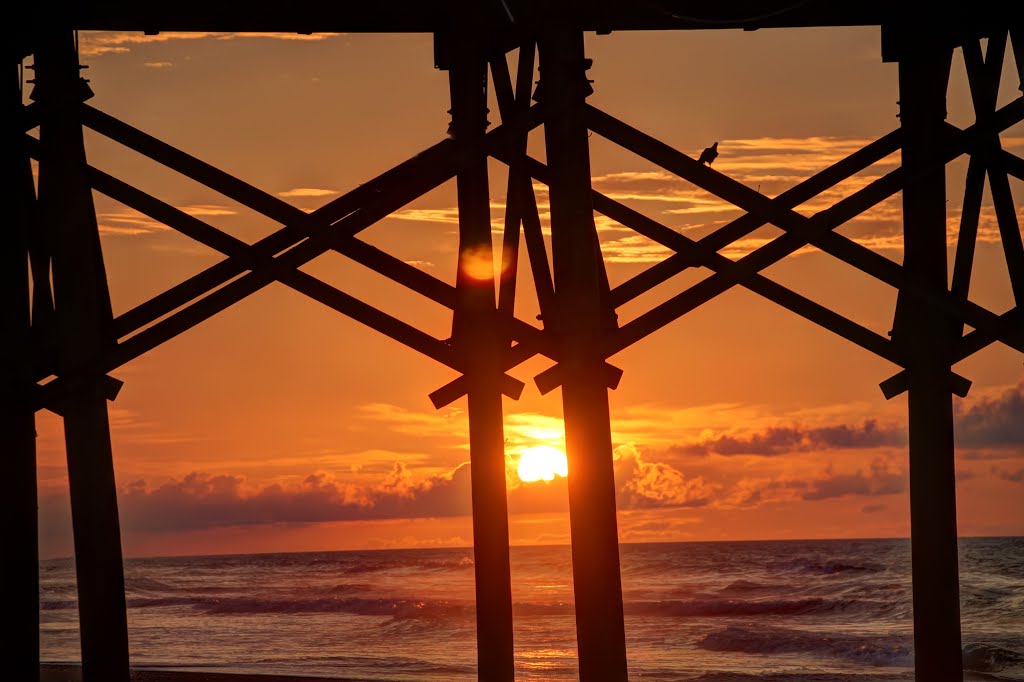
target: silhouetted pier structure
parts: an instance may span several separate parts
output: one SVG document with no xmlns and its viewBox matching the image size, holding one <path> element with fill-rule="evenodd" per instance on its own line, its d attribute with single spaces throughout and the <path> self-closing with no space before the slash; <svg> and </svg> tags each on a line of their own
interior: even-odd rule
<svg viewBox="0 0 1024 682">
<path fill-rule="evenodd" d="M 608 400 L 621 374 L 607 359 L 734 286 L 742 286 L 894 364 L 900 371 L 881 383 L 887 398 L 909 390 L 911 503 L 916 667 L 920 682 L 962 679 L 951 395 L 966 395 L 970 381 L 950 371 L 953 364 L 998 341 L 1024 353 L 1024 247 L 1007 176 L 1024 179 L 1024 160 L 1000 149 L 999 133 L 1024 119 L 1024 97 L 997 108 L 996 96 L 1004 55 L 1010 49 L 1021 77 L 1024 25 L 1011 23 L 1013 3 L 972 1 L 932 7 L 928 16 L 914 14 L 911 3 L 867 2 L 674 1 L 394 0 L 384 3 L 291 2 L 284 6 L 183 1 L 172 4 L 93 1 L 63 11 L 23 3 L 8 12 L 10 71 L 4 186 L 11 217 L 2 250 L 0 314 L 7 343 L 2 432 L 8 485 L 2 501 L 7 534 L 2 560 L 4 619 L 9 624 L 12 679 L 29 680 L 38 675 L 39 621 L 34 411 L 48 408 L 64 418 L 76 554 L 84 677 L 90 682 L 126 681 L 129 675 L 123 574 L 107 405 L 121 385 L 112 375 L 120 367 L 276 280 L 457 371 L 458 378 L 430 394 L 437 408 L 469 395 L 480 680 L 514 679 L 501 395 L 518 397 L 524 385 L 506 373 L 539 353 L 554 363 L 534 379 L 543 393 L 561 386 L 570 470 L 569 492 L 580 670 L 584 682 L 627 679 Z M 450 72 L 452 136 L 309 214 L 88 105 L 89 86 L 80 78 L 74 30 L 136 31 L 423 32 L 435 34 L 437 66 Z M 772 199 L 590 105 L 584 32 L 846 26 L 881 26 L 883 60 L 899 62 L 900 127 Z M 487 157 L 509 164 L 505 245 L 515 273 L 521 229 L 542 312 L 543 328 L 513 317 L 515 274 L 497 281 L 470 278 L 461 267 L 454 287 L 358 239 L 359 232 L 452 177 L 457 179 L 461 260 L 491 251 Z M 92 197 L 94 189 L 226 255 L 224 260 L 116 318 L 111 311 Z M 592 131 L 743 210 L 746 214 L 696 242 L 591 188 L 588 135 Z M 278 222 L 281 229 L 249 245 L 87 163 L 83 141 L 85 126 Z M 887 338 L 765 277 L 759 272 L 809 244 L 900 291 L 893 331 Z M 447 344 L 297 269 L 331 249 L 454 311 L 452 339 Z M 968 295 L 984 178 L 989 180 L 1016 306 L 999 314 L 969 301 Z M 673 250 L 672 256 L 613 289 L 608 285 L 594 224 L 594 210 Z M 835 232 L 837 227 L 900 191 L 903 199 L 905 256 L 902 266 Z M 945 164 L 965 154 L 971 157 L 951 287 L 947 285 Z M 810 217 L 795 211 L 801 204 L 898 150 L 903 165 Z M 620 327 L 614 309 L 696 265 L 714 274 Z M 946 89 L 954 49 L 963 50 L 977 121 L 963 130 L 945 122 Z M 769 222 L 785 233 L 735 262 L 718 252 Z M 546 255 L 531 180 L 550 186 L 552 259 Z M 526 135 L 544 125 L 547 165 L 527 156 Z M 500 107 L 501 125 L 486 130 L 488 70 Z M 23 104 L 20 64 L 31 56 L 35 68 L 30 105 Z M 519 70 L 513 85 L 504 58 L 518 49 Z M 539 55 L 539 92 L 533 92 L 535 54 Z M 38 190 L 32 176 L 31 158 L 39 160 Z"/>
</svg>

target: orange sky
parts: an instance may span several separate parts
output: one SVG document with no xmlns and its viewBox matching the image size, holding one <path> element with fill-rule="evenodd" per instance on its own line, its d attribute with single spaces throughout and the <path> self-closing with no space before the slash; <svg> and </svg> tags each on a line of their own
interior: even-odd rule
<svg viewBox="0 0 1024 682">
<path fill-rule="evenodd" d="M 455 377 L 452 372 L 280 285 L 272 286 L 113 374 L 127 383 L 110 408 L 126 555 L 182 554 L 471 544 L 465 399 L 435 412 L 426 395 Z M 744 290 L 734 289 L 612 359 L 626 374 L 611 398 L 622 541 L 904 536 L 909 530 L 904 396 L 887 403 L 877 387 L 895 368 Z M 90 103 L 309 211 L 438 141 L 448 125 L 447 74 L 434 70 L 430 36 L 264 36 L 83 34 L 82 55 L 96 96 Z M 898 126 L 895 64 L 881 64 L 876 29 L 587 35 L 596 105 L 689 154 L 720 139 L 716 169 L 772 196 Z M 1024 533 L 1024 374 L 1019 353 L 994 345 L 956 368 L 975 383 L 968 399 L 956 402 L 961 435 L 957 458 L 960 533 L 968 536 Z M 217 254 L 97 194 L 97 208 L 116 315 L 218 261 Z M 511 372 L 528 385 L 520 402 L 505 400 L 511 530 L 514 543 L 568 542 L 565 481 L 522 483 L 515 474 L 516 459 L 527 446 L 561 444 L 560 396 L 539 396 L 531 378 L 549 365 L 536 359 Z M 696 239 L 740 212 L 594 135 L 591 139 L 595 188 Z M 251 243 L 277 225 L 92 133 L 87 142 L 91 163 Z M 805 249 L 764 273 L 883 334 L 891 327 L 895 292 L 814 249 Z M 453 181 L 363 233 L 362 238 L 446 281 L 454 282 L 457 221 Z M 450 335 L 450 313 L 331 253 L 303 269 L 443 339 Z M 43 556 L 70 554 L 66 474 L 59 420 L 48 412 L 38 419 Z M 987 190 L 971 298 L 999 313 L 1013 305 Z M 613 286 L 667 256 L 667 251 L 604 219 L 597 223 Z M 902 259 L 898 196 L 839 230 L 894 260 Z M 898 153 L 797 210 L 811 214 L 899 165 Z M 624 322 L 708 274 L 692 270 L 618 311 Z M 950 122 L 966 126 L 973 115 L 958 52 L 949 97 Z M 949 166 L 949 233 L 955 238 L 965 161 Z M 492 161 L 492 216 L 499 245 L 505 169 Z M 524 262 L 516 314 L 531 322 L 538 310 Z M 735 259 L 781 232 L 768 226 L 723 253 Z M 1024 154 L 1024 126 L 1004 134 L 1003 147 Z M 1019 94 L 1008 60 L 1000 103 Z M 530 140 L 535 154 L 544 153 L 539 130 Z M 537 186 L 545 226 L 548 195 Z M 1019 206 L 1024 188 L 1010 178 Z"/>
</svg>

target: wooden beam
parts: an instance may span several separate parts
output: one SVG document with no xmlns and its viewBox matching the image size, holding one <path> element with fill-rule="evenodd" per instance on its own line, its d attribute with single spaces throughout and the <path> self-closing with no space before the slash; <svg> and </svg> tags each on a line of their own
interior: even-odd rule
<svg viewBox="0 0 1024 682">
<path fill-rule="evenodd" d="M 951 286 L 951 294 L 961 300 L 967 300 L 969 291 L 975 253 L 986 171 L 984 163 L 978 156 L 972 156 L 969 163 L 965 181 L 965 186 Z M 962 335 L 962 323 L 956 326 L 956 336 Z"/>
<path fill-rule="evenodd" d="M 35 225 L 36 196 L 30 160 L 19 130 L 7 125 L 4 149 L 10 150 L 2 158 L 4 177 L 8 179 L 3 188 L 8 215 L 6 227 L 0 240 L 0 326 L 4 331 L 3 370 L 0 374 L 0 438 L 3 453 L 5 489 L 0 498 L 0 515 L 4 520 L 5 533 L 0 558 L 0 600 L 4 605 L 4 619 L 8 624 L 5 636 L 6 666 L 12 679 L 37 681 L 39 677 L 40 637 L 40 613 L 36 450 L 34 413 L 28 400 L 33 384 L 31 355 L 33 348 L 29 283 L 29 236 Z M 3 109 L 7 121 L 22 107 L 21 75 L 9 66 L 3 96 Z"/>
<path fill-rule="evenodd" d="M 79 92 L 84 84 L 80 79 L 74 36 L 71 31 L 54 31 L 43 36 L 35 56 L 36 84 L 33 96 L 41 106 L 39 178 L 38 182 L 41 225 L 50 235 L 55 316 L 59 335 L 58 370 L 69 375 L 92 375 L 86 369 L 100 362 L 112 344 L 112 317 L 92 196 L 86 175 L 84 139 L 77 106 L 62 99 L 68 93 Z M 107 403 L 100 381 L 89 382 L 65 402 L 63 411 L 74 537 L 83 678 L 84 682 L 128 682 L 130 675 L 122 555 Z"/>
<path fill-rule="evenodd" d="M 522 183 L 529 183 L 529 177 L 520 170 L 510 168 L 507 179 L 505 219 L 498 299 L 498 308 L 505 317 L 514 317 L 518 270 L 521 227 L 527 200 Z M 496 97 L 503 120 L 522 113 L 529 109 L 532 90 L 536 47 L 534 42 L 528 40 L 518 48 L 517 84 L 513 91 L 510 75 L 504 53 L 491 58 L 491 71 Z M 525 151 L 528 140 L 528 132 L 513 143 L 515 147 Z M 534 290 L 542 288 L 545 283 L 541 282 Z"/>
<path fill-rule="evenodd" d="M 529 173 L 521 166 L 509 165 L 507 211 L 518 218 L 521 223 L 540 313 L 540 320 L 544 319 L 546 312 L 553 311 L 554 292 L 548 256 L 543 237 L 535 195 Z M 529 105 L 533 87 L 534 59 L 537 46 L 532 42 L 527 42 L 521 48 L 514 99 L 508 95 L 512 94 L 511 79 L 504 57 L 490 61 L 500 115 L 503 121 L 512 120 Z M 529 134 L 524 134 L 507 148 L 514 149 L 517 156 L 526 154 Z"/>
<path fill-rule="evenodd" d="M 993 202 L 1013 293 L 1017 304 L 1024 304 L 1024 245 L 1006 169 L 997 161 L 1002 151 L 998 134 L 993 131 L 988 134 L 980 154 L 988 163 L 988 173 Z M 987 53 L 983 58 L 979 41 L 967 41 L 962 48 L 972 96 L 977 118 L 980 125 L 987 126 L 995 114 L 1007 36 L 1003 31 L 989 38 Z"/>
<path fill-rule="evenodd" d="M 337 5 L 303 1 L 289 5 L 256 5 L 241 13 L 234 4 L 224 1 L 181 0 L 173 4 L 142 5 L 121 0 L 95 0 L 87 4 L 76 5 L 60 15 L 62 21 L 79 30 L 269 32 L 432 33 L 445 29 L 466 3 L 449 0 L 393 0 L 388 3 L 348 2 Z M 900 13 L 902 5 L 880 0 L 837 1 L 813 0 L 785 5 L 767 0 L 723 0 L 710 4 L 625 3 L 620 0 L 592 0 L 574 3 L 573 26 L 580 30 L 603 32 L 633 30 L 706 30 L 810 27 L 821 26 L 877 26 Z M 550 24 L 559 5 L 541 0 L 473 0 L 485 18 L 480 27 L 492 31 L 539 30 Z M 929 14 L 929 25 L 946 31 L 955 20 L 957 28 L 976 30 L 1007 23 L 1013 6 L 990 0 L 958 2 Z M 14 6 L 16 25 L 36 28 L 53 19 L 37 6 Z"/>
<path fill-rule="evenodd" d="M 925 304 L 924 297 L 907 295 L 902 287 L 892 338 L 904 348 L 911 363 L 908 401 L 909 429 L 910 489 L 915 678 L 919 682 L 961 682 L 963 675 L 960 624 L 954 449 L 954 421 L 951 391 L 947 378 L 952 358 L 952 337 L 948 318 L 937 308 Z M 953 50 L 931 45 L 921 36 L 907 34 L 906 39 L 916 45 L 899 62 L 901 125 L 904 131 L 903 164 L 908 176 L 903 192 L 905 280 L 940 297 L 947 291 L 947 264 L 945 183 L 943 122 L 946 114 L 946 92 Z"/>
<path fill-rule="evenodd" d="M 999 164 L 1008 174 L 1024 181 L 1024 159 L 1004 150 L 993 162 Z"/>
<path fill-rule="evenodd" d="M 507 161 L 509 168 L 509 198 L 507 210 L 520 215 L 542 319 L 555 319 L 554 289 L 529 170 L 525 164 Z M 539 353 L 556 360 L 559 350 L 550 343 L 546 334 L 531 333 L 532 327 L 512 317 L 513 331 L 512 336 L 521 342 L 505 355 L 501 367 L 506 371 Z M 515 120 L 517 108 L 527 104 L 512 99 L 511 79 L 504 57 L 491 60 L 491 71 L 496 87 L 496 95 L 503 121 Z M 429 397 L 435 408 L 439 409 L 462 397 L 468 391 L 468 381 L 464 376 L 459 378 L 432 392 Z M 493 153 L 499 159 L 526 159 L 526 135 L 514 143 L 496 148 Z M 520 93 L 528 100 L 532 89 L 532 60 L 521 64 L 517 75 L 516 96 Z M 617 388 L 623 371 L 605 362 L 599 371 L 609 388 Z M 560 385 L 560 381 L 537 383 L 541 393 L 546 393 Z M 513 205 L 513 199 L 521 202 Z"/>
<path fill-rule="evenodd" d="M 449 73 L 453 137 L 456 145 L 467 150 L 473 161 L 460 167 L 457 179 L 459 226 L 459 253 L 456 277 L 456 306 L 453 318 L 452 343 L 466 362 L 470 443 L 478 672 L 479 681 L 513 682 L 514 676 L 513 624 L 502 400 L 498 378 L 502 373 L 500 362 L 503 347 L 508 346 L 495 303 L 488 168 L 484 147 L 487 118 L 487 65 L 480 37 L 461 31 L 451 35 L 452 64 Z"/>
<path fill-rule="evenodd" d="M 1018 306 L 1024 305 L 1024 242 L 1011 189 L 1006 171 L 997 164 L 991 164 L 989 168 L 989 181 L 992 194 L 992 198 L 1011 285 L 1015 301 Z"/>
<path fill-rule="evenodd" d="M 556 304 L 556 320 L 545 320 L 556 332 L 566 363 L 573 369 L 561 384 L 569 472 L 568 481 L 577 638 L 580 682 L 626 682 L 627 668 L 619 558 L 611 433 L 607 388 L 601 374 L 600 340 L 606 332 L 598 262 L 595 252 L 596 229 L 594 221 L 585 101 L 588 91 L 583 33 L 567 28 L 552 28 L 540 43 L 542 101 L 548 109 L 545 125 L 546 153 L 551 172 L 550 193 Z"/>
</svg>

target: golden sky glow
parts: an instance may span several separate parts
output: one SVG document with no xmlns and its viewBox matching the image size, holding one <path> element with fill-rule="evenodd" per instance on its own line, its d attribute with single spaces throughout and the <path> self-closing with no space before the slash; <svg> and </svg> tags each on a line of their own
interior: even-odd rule
<svg viewBox="0 0 1024 682">
<path fill-rule="evenodd" d="M 452 372 L 276 283 L 115 373 L 126 385 L 110 410 L 126 555 L 470 545 L 468 442 L 465 399 L 435 412 L 426 395 L 456 377 Z M 621 386 L 610 395 L 622 541 L 904 536 L 909 532 L 905 397 L 886 402 L 877 386 L 897 369 L 738 287 L 609 360 L 626 371 Z M 449 117 L 447 74 L 434 70 L 430 36 L 178 34 L 99 34 L 82 35 L 82 52 L 96 96 L 90 103 L 309 212 L 445 137 Z M 587 35 L 595 105 L 693 156 L 716 139 L 720 154 L 713 167 L 771 197 L 897 127 L 896 65 L 881 63 L 877 29 L 830 30 Z M 975 383 L 969 398 L 957 401 L 959 526 L 963 535 L 1024 534 L 1024 374 L 1019 353 L 994 345 L 955 368 Z M 539 396 L 531 378 L 551 364 L 535 359 L 510 372 L 528 384 L 521 401 L 504 401 L 511 534 L 516 544 L 568 542 L 560 395 Z M 219 261 L 220 255 L 99 194 L 96 207 L 116 315 Z M 595 136 L 591 137 L 594 188 L 696 240 L 742 214 L 739 210 Z M 278 228 L 277 224 L 98 136 L 87 135 L 91 163 L 250 243 Z M 360 238 L 454 285 L 458 239 L 454 182 L 447 183 L 364 232 Z M 891 327 L 896 292 L 809 246 L 763 273 L 884 335 Z M 442 339 L 451 336 L 451 312 L 329 252 L 302 269 Z M 38 426 L 44 556 L 70 553 L 66 471 L 59 420 L 43 413 Z M 999 313 L 1013 305 L 994 214 L 986 190 L 971 298 Z M 597 225 L 612 287 L 670 255 L 666 249 L 599 215 Z M 903 257 L 898 195 L 840 228 L 839 232 L 899 263 Z M 795 210 L 809 216 L 897 167 L 898 152 Z M 710 273 L 694 268 L 618 310 L 622 324 Z M 494 255 L 501 255 L 506 170 L 495 160 L 490 165 Z M 973 116 L 959 54 L 949 92 L 949 121 L 963 127 Z M 948 237 L 955 244 L 966 164 L 962 158 L 949 166 Z M 515 313 L 531 324 L 539 312 L 523 247 Z M 721 251 L 735 260 L 782 233 L 769 225 Z M 1003 136 L 1003 147 L 1024 155 L 1024 130 L 1018 126 Z M 491 277 L 499 265 L 481 257 L 467 264 L 473 277 Z M 1000 103 L 1020 94 L 1007 60 Z M 545 234 L 550 222 L 547 192 L 535 186 Z M 543 159 L 542 132 L 531 135 L 531 153 Z M 1023 183 L 1010 178 L 1018 207 L 1024 204 Z"/>
</svg>

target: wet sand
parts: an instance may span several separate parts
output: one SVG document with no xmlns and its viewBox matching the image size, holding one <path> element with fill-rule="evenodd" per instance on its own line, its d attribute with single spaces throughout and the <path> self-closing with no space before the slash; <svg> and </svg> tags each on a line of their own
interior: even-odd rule
<svg viewBox="0 0 1024 682">
<path fill-rule="evenodd" d="M 261 675 L 186 671 L 136 670 L 132 669 L 132 682 L 323 682 L 328 679 L 334 682 L 345 682 L 336 678 L 282 676 L 278 675 Z M 64 665 L 43 665 L 40 682 L 82 682 L 80 666 Z"/>
</svg>

